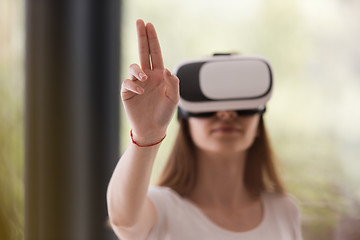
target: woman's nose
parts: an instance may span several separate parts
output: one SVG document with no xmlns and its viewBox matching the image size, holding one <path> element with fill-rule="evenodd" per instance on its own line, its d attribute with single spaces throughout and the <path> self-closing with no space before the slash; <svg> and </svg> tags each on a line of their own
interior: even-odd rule
<svg viewBox="0 0 360 240">
<path fill-rule="evenodd" d="M 237 113 L 234 111 L 218 111 L 216 114 L 216 116 L 220 119 L 233 119 L 237 117 Z"/>
</svg>

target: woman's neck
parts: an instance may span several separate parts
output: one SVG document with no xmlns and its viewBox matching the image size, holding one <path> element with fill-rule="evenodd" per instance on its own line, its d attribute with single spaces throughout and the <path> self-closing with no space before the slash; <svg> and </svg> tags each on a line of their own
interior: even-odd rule
<svg viewBox="0 0 360 240">
<path fill-rule="evenodd" d="M 204 207 L 235 208 L 251 201 L 251 197 L 244 184 L 243 178 L 246 158 L 246 152 L 243 152 L 235 154 L 219 154 L 199 151 L 197 154 L 198 167 L 197 182 L 195 187 L 192 193 L 189 197 L 193 202 Z"/>
</svg>

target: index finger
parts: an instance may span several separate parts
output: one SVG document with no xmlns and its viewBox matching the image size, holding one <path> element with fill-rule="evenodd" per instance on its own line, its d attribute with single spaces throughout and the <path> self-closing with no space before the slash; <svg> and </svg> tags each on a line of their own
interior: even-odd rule
<svg viewBox="0 0 360 240">
<path fill-rule="evenodd" d="M 156 31 L 153 25 L 154 24 L 148 23 L 146 25 L 146 29 L 147 37 L 149 44 L 149 48 L 152 66 L 153 69 L 156 68 L 164 69 L 163 60 L 160 46 Z"/>
<path fill-rule="evenodd" d="M 151 69 L 150 60 L 150 54 L 148 38 L 147 36 L 145 24 L 143 20 L 139 19 L 136 23 L 138 40 L 138 49 L 139 53 L 140 63 L 142 69 Z"/>
</svg>

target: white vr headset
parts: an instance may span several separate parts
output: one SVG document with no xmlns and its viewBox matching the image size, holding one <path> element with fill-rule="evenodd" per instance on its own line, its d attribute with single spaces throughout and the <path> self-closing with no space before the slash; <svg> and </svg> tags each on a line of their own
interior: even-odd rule
<svg viewBox="0 0 360 240">
<path fill-rule="evenodd" d="M 204 117 L 210 116 L 218 111 L 225 110 L 237 111 L 240 114 L 246 115 L 265 112 L 265 105 L 271 96 L 273 83 L 271 67 L 269 61 L 262 57 L 254 56 L 247 56 L 224 54 L 216 55 L 206 58 L 188 60 L 180 63 L 176 66 L 174 73 L 180 79 L 180 90 L 179 115 L 186 118 L 191 116 Z"/>
</svg>

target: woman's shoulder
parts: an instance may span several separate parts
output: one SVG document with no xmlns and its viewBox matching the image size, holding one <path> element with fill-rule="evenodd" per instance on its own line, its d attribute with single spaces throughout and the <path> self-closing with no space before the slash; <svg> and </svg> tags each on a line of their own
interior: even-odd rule
<svg viewBox="0 0 360 240">
<path fill-rule="evenodd" d="M 160 186 L 150 186 L 148 190 L 148 197 L 153 201 L 155 205 L 163 205 L 165 206 L 170 204 L 173 205 L 177 204 L 181 204 L 183 201 L 182 197 L 176 192 L 172 189 L 168 187 Z"/>
<path fill-rule="evenodd" d="M 264 192 L 262 196 L 264 202 L 269 205 L 272 209 L 277 211 L 278 212 L 283 212 L 291 218 L 298 218 L 300 214 L 298 201 L 295 197 L 289 194 L 283 194 L 271 192 Z"/>
<path fill-rule="evenodd" d="M 147 196 L 154 205 L 157 215 L 157 223 L 156 228 L 160 228 L 166 226 L 171 226 L 176 223 L 178 217 L 185 215 L 189 213 L 188 208 L 186 204 L 186 200 L 185 200 L 176 192 L 172 189 L 168 187 L 158 186 L 150 186 L 148 190 Z M 159 231 L 161 230 L 156 230 Z"/>
<path fill-rule="evenodd" d="M 172 189 L 170 187 L 162 186 L 152 185 L 154 186 L 150 186 L 148 190 L 148 194 L 155 195 L 165 196 L 175 198 L 180 198 L 180 195 Z"/>
</svg>

